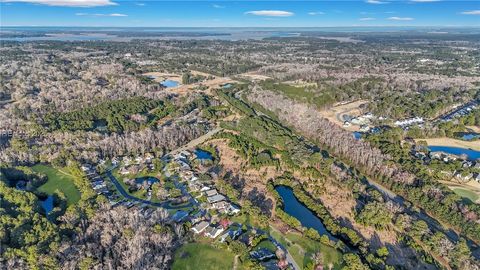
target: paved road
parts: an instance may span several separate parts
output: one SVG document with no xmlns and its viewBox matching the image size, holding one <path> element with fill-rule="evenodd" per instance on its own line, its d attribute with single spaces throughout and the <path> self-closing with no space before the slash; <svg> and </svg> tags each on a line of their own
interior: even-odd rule
<svg viewBox="0 0 480 270">
<path fill-rule="evenodd" d="M 209 139 L 214 135 L 219 132 L 223 130 L 222 128 L 218 127 L 201 136 L 178 148 L 168 153 L 168 155 L 174 155 L 179 153 L 185 150 L 193 148 L 200 144 L 201 144 Z"/>
</svg>

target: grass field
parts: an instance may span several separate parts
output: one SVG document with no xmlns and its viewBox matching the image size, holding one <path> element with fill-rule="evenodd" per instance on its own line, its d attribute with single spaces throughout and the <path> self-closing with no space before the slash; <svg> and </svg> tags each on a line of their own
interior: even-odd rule
<svg viewBox="0 0 480 270">
<path fill-rule="evenodd" d="M 342 254 L 336 249 L 305 237 L 299 234 L 295 233 L 287 233 L 286 235 L 282 235 L 279 231 L 274 230 L 271 231 L 271 235 L 284 246 L 285 246 L 294 259 L 301 268 L 304 268 L 311 260 L 311 255 L 319 251 L 322 253 L 324 260 L 324 265 L 333 264 L 333 269 L 342 269 Z"/>
<path fill-rule="evenodd" d="M 466 198 L 473 202 L 476 202 L 480 197 L 478 194 L 473 191 L 467 189 L 456 187 L 454 188 L 452 188 L 455 193 L 460 196 L 464 198 Z"/>
<path fill-rule="evenodd" d="M 175 254 L 174 261 L 172 267 L 173 270 L 195 270 L 199 269 L 206 270 L 217 270 L 232 269 L 235 255 L 232 253 L 224 249 L 220 250 L 213 247 L 208 244 L 198 243 L 189 243 L 181 247 Z"/>
<path fill-rule="evenodd" d="M 73 176 L 68 175 L 50 166 L 42 164 L 37 164 L 31 168 L 36 172 L 45 174 L 48 178 L 47 182 L 38 188 L 38 191 L 43 192 L 49 194 L 53 194 L 57 189 L 64 193 L 67 199 L 67 204 L 70 205 L 75 203 L 79 201 L 80 197 L 80 193 L 74 184 L 73 180 Z"/>
</svg>

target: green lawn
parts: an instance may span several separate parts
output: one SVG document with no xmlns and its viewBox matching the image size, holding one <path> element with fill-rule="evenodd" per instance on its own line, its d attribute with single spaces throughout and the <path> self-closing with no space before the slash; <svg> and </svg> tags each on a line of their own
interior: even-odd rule
<svg viewBox="0 0 480 270">
<path fill-rule="evenodd" d="M 219 270 L 232 269 L 234 260 L 234 254 L 224 249 L 217 249 L 213 247 L 208 244 L 198 243 L 190 243 L 182 246 L 175 254 L 174 261 L 172 267 L 173 270 L 195 270 L 199 269 L 206 270 Z"/>
<path fill-rule="evenodd" d="M 53 194 L 57 189 L 64 193 L 67 199 L 67 204 L 70 205 L 75 203 L 80 200 L 80 193 L 74 184 L 73 180 L 73 176 L 68 175 L 50 166 L 42 164 L 37 164 L 32 167 L 33 171 L 47 175 L 48 181 L 37 189 L 38 191 L 43 192 L 49 194 Z"/>
<path fill-rule="evenodd" d="M 464 198 L 466 198 L 473 202 L 476 202 L 480 197 L 478 194 L 472 191 L 467 189 L 461 188 L 455 187 L 457 188 L 453 188 L 453 191 L 458 195 Z"/>
<path fill-rule="evenodd" d="M 286 248 L 300 267 L 303 268 L 311 261 L 311 255 L 316 252 L 320 251 L 322 253 L 324 260 L 324 266 L 328 266 L 329 262 L 334 265 L 333 269 L 342 269 L 342 253 L 337 250 L 336 249 L 305 237 L 299 234 L 295 233 L 287 233 L 286 235 L 282 235 L 279 231 L 272 230 L 270 234 Z"/>
</svg>

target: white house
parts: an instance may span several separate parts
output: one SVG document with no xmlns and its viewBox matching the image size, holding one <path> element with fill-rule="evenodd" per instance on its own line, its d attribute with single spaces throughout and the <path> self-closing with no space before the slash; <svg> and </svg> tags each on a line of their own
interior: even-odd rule
<svg viewBox="0 0 480 270">
<path fill-rule="evenodd" d="M 209 223 L 205 221 L 201 221 L 201 222 L 197 224 L 193 227 L 192 228 L 191 230 L 196 234 L 198 234 L 204 231 L 209 225 Z"/>
</svg>

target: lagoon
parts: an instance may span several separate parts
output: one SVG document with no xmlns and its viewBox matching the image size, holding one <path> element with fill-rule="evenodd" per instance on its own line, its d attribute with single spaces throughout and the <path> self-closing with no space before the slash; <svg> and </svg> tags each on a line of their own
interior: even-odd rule
<svg viewBox="0 0 480 270">
<path fill-rule="evenodd" d="M 480 158 L 480 151 L 473 150 L 471 149 L 457 147 L 441 146 L 428 146 L 429 150 L 432 151 L 441 151 L 447 153 L 456 155 L 460 155 L 465 154 L 469 160 L 475 160 L 479 158 Z"/>
<path fill-rule="evenodd" d="M 275 189 L 283 200 L 283 210 L 288 214 L 294 217 L 299 220 L 303 227 L 312 228 L 317 230 L 320 235 L 326 235 L 332 240 L 336 240 L 327 230 L 320 219 L 316 215 L 316 214 L 306 207 L 304 204 L 297 200 L 292 189 L 286 186 L 276 186 Z"/>
</svg>

